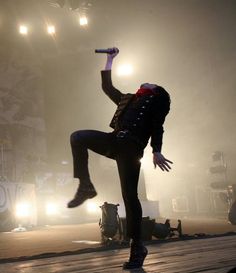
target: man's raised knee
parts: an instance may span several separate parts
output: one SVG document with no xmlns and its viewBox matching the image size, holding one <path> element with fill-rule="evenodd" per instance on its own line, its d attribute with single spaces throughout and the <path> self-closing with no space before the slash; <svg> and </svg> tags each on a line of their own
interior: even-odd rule
<svg viewBox="0 0 236 273">
<path fill-rule="evenodd" d="M 70 137 L 70 140 L 71 144 L 78 144 L 78 141 L 79 143 L 82 139 L 82 136 L 81 131 L 76 131 L 72 133 Z"/>
</svg>

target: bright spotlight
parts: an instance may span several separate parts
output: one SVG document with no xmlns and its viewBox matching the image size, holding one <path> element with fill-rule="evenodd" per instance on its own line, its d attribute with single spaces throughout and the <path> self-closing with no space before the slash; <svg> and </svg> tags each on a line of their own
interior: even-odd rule
<svg viewBox="0 0 236 273">
<path fill-rule="evenodd" d="M 132 74 L 133 72 L 133 67 L 129 64 L 123 64 L 125 65 L 120 65 L 118 68 L 117 72 L 118 76 L 128 76 Z"/>
<path fill-rule="evenodd" d="M 99 209 L 99 207 L 96 203 L 92 202 L 88 202 L 87 205 L 87 211 L 90 213 L 96 213 Z"/>
<path fill-rule="evenodd" d="M 83 26 L 88 24 L 88 20 L 86 16 L 83 16 L 79 18 L 80 25 Z"/>
<path fill-rule="evenodd" d="M 70 163 L 66 160 L 62 160 L 61 163 L 63 165 L 68 165 Z"/>
<path fill-rule="evenodd" d="M 58 208 L 57 204 L 53 203 L 48 203 L 46 206 L 46 214 L 49 215 L 54 215 L 58 214 Z"/>
<path fill-rule="evenodd" d="M 28 33 L 28 27 L 24 25 L 20 25 L 19 29 L 19 33 L 23 35 L 27 35 Z"/>
<path fill-rule="evenodd" d="M 20 203 L 16 205 L 16 213 L 15 213 L 17 218 L 25 218 L 30 216 L 30 205 L 27 203 Z"/>
<path fill-rule="evenodd" d="M 56 30 L 55 31 L 55 26 L 51 25 L 49 25 L 48 24 L 47 29 L 48 34 L 52 35 L 55 34 Z"/>
</svg>

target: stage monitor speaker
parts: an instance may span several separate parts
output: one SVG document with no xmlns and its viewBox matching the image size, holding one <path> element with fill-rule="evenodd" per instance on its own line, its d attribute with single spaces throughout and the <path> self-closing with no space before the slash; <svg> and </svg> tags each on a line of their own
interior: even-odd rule
<svg viewBox="0 0 236 273">
<path fill-rule="evenodd" d="M 143 217 L 142 220 L 142 240 L 144 241 L 148 241 L 152 239 L 153 230 L 155 225 L 155 219 L 150 219 L 150 217 Z M 129 239 L 127 236 L 126 218 L 120 218 L 120 222 L 122 234 L 122 239 L 126 241 L 130 240 Z"/>
</svg>

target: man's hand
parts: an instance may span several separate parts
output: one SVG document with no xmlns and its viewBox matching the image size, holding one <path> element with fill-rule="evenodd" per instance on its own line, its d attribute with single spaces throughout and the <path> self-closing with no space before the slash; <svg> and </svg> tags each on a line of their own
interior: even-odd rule
<svg viewBox="0 0 236 273">
<path fill-rule="evenodd" d="M 153 162 L 155 169 L 157 164 L 161 169 L 162 171 L 166 171 L 168 172 L 171 168 L 169 164 L 168 163 L 174 164 L 173 163 L 173 162 L 165 158 L 162 154 L 158 152 L 154 152 L 153 155 Z"/>
<path fill-rule="evenodd" d="M 107 54 L 107 58 L 110 59 L 112 59 L 116 57 L 119 53 L 119 49 L 115 47 L 111 48 L 107 48 L 109 49 L 113 50 L 112 49 L 116 52 L 112 54 Z"/>
<path fill-rule="evenodd" d="M 111 70 L 112 68 L 113 59 L 118 55 L 119 51 L 119 49 L 114 47 L 115 48 L 108 48 L 110 49 L 114 49 L 115 51 L 115 53 L 111 54 L 107 54 L 107 59 L 105 67 L 105 70 Z"/>
</svg>

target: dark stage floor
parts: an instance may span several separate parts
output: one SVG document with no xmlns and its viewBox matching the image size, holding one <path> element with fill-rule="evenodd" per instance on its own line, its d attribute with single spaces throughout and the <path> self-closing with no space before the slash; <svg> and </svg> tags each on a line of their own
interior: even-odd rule
<svg viewBox="0 0 236 273">
<path fill-rule="evenodd" d="M 0 261 L 3 259 L 13 258 L 25 256 L 39 255 L 43 253 L 60 253 L 66 251 L 74 251 L 92 249 L 100 247 L 100 231 L 98 223 L 90 223 L 92 224 L 68 225 L 48 226 L 24 232 L 18 232 L 0 233 Z M 215 234 L 222 234 L 228 232 L 236 231 L 236 227 L 228 223 L 224 220 L 208 219 L 182 219 L 183 233 L 192 234 L 198 233 Z M 177 225 L 177 220 L 170 220 L 173 226 Z M 164 220 L 160 218 L 159 222 L 163 222 Z"/>
<path fill-rule="evenodd" d="M 126 272 L 161 273 L 195 273 L 199 272 L 216 273 L 225 273 L 232 269 L 236 264 L 236 236 L 224 236 L 215 238 L 170 242 L 160 242 L 147 246 L 149 253 L 145 261 L 143 269 L 135 270 Z M 127 259 L 129 252 L 128 248 L 91 252 L 90 253 L 56 257 L 1 264 L 0 267 L 0 272 L 15 273 L 52 273 L 56 272 L 61 273 L 73 273 L 77 272 L 82 273 L 115 273 L 124 272 L 122 269 L 122 263 Z"/>
</svg>

